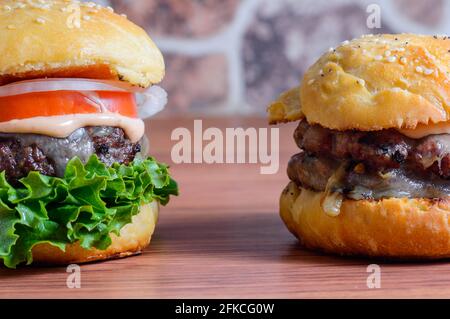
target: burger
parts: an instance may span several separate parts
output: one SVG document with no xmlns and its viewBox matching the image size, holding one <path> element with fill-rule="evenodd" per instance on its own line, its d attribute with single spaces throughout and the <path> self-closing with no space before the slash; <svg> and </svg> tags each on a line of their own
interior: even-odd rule
<svg viewBox="0 0 450 319">
<path fill-rule="evenodd" d="M 167 166 L 148 156 L 149 148 L 143 120 L 161 110 L 167 102 L 167 93 L 156 85 L 164 77 L 164 61 L 161 53 L 145 31 L 111 9 L 91 3 L 58 0 L 22 1 L 0 0 L 0 258 L 6 267 L 13 268 L 22 263 L 66 264 L 88 262 L 137 254 L 149 244 L 158 215 L 159 204 L 166 205 L 171 195 L 178 195 L 177 184 L 170 176 Z"/>
<path fill-rule="evenodd" d="M 277 101 L 270 105 L 268 111 L 271 123 L 299 121 L 293 137 L 300 151 L 290 159 L 288 166 L 289 183 L 281 194 L 280 205 L 281 216 L 287 227 L 305 247 L 343 255 L 359 255 L 399 259 L 434 259 L 450 257 L 450 38 L 445 36 L 431 36 L 407 34 L 368 35 L 343 43 L 338 47 L 327 52 L 306 71 L 301 85 L 282 94 Z"/>
</svg>

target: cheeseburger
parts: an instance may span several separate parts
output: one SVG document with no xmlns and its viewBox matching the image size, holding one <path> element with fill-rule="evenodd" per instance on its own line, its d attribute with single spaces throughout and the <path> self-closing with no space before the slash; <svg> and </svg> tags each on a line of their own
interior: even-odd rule
<svg viewBox="0 0 450 319">
<path fill-rule="evenodd" d="M 400 258 L 444 258 L 450 255 L 450 38 L 443 36 L 400 35 L 370 35 L 346 42 L 324 54 L 305 74 L 301 86 L 285 92 L 268 109 L 271 123 L 299 121 L 293 137 L 300 151 L 290 159 L 288 166 L 289 183 L 282 193 L 280 201 L 281 216 L 290 231 L 307 247 L 340 254 Z"/>
<path fill-rule="evenodd" d="M 158 204 L 166 205 L 171 195 L 177 195 L 177 184 L 169 175 L 168 168 L 148 155 L 148 146 L 143 119 L 149 117 L 162 109 L 167 101 L 166 92 L 153 84 L 160 82 L 164 75 L 164 62 L 161 53 L 145 32 L 126 18 L 96 4 L 58 0 L 22 1 L 0 0 L 0 258 L 5 265 L 13 268 L 22 263 L 36 262 L 50 264 L 80 263 L 132 255 L 138 253 L 149 244 L 158 215 Z"/>
</svg>

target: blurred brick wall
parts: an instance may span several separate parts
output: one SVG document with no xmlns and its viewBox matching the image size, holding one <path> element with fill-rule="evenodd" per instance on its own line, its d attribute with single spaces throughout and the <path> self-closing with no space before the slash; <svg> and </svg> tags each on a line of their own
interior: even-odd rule
<svg viewBox="0 0 450 319">
<path fill-rule="evenodd" d="M 390 33 L 409 32 L 431 34 L 446 34 L 450 29 L 450 1 L 440 0 L 391 0 L 367 1 L 345 0 L 185 0 L 103 0 L 99 2 L 113 6 L 117 12 L 127 14 L 129 18 L 146 29 L 165 54 L 167 74 L 162 86 L 169 92 L 170 104 L 162 116 L 174 114 L 214 115 L 231 114 L 250 114 L 265 115 L 265 106 L 282 91 L 298 84 L 305 69 L 330 47 L 337 46 L 340 42 L 368 33 Z M 367 6 L 374 3 L 381 7 L 381 29 L 370 29 L 366 26 Z"/>
</svg>

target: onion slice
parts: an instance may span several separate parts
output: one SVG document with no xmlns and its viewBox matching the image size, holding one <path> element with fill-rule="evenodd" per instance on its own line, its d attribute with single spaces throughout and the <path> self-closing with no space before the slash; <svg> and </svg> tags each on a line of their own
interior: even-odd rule
<svg viewBox="0 0 450 319">
<path fill-rule="evenodd" d="M 4 97 L 32 93 L 56 91 L 113 91 L 138 93 L 145 92 L 145 89 L 141 88 L 125 83 L 117 81 L 90 80 L 88 79 L 64 78 L 51 78 L 49 79 L 41 79 L 16 82 L 6 85 L 0 87 L 0 97 Z"/>
<path fill-rule="evenodd" d="M 40 79 L 17 82 L 2 86 L 0 86 L 0 97 L 5 97 L 33 93 L 57 91 L 74 91 L 81 92 L 95 105 L 100 109 L 104 109 L 102 103 L 92 93 L 96 91 L 129 92 L 135 94 L 137 103 L 139 117 L 142 119 L 148 118 L 163 110 L 167 102 L 167 93 L 160 86 L 152 86 L 148 89 L 141 88 L 133 85 L 118 81 L 96 80 L 72 78 L 51 78 L 47 79 Z"/>
<path fill-rule="evenodd" d="M 138 107 L 138 114 L 141 119 L 149 118 L 154 115 L 158 113 L 164 109 L 168 101 L 168 96 L 165 90 L 158 86 L 153 86 L 143 93 L 136 94 L 136 99 Z"/>
</svg>

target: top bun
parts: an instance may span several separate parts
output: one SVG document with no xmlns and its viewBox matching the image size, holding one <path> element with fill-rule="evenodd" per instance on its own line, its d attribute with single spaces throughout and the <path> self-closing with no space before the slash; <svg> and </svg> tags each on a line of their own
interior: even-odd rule
<svg viewBox="0 0 450 319">
<path fill-rule="evenodd" d="M 343 130 L 354 129 L 368 131 L 395 128 L 413 129 L 420 124 L 426 125 L 450 120 L 450 38 L 446 36 L 427 36 L 407 34 L 398 35 L 367 35 L 351 41 L 346 41 L 335 49 L 331 49 L 326 53 L 306 72 L 299 91 L 299 100 L 295 103 L 286 103 L 286 97 L 272 104 L 269 108 L 270 122 L 275 123 L 306 118 L 308 122 L 332 129 Z"/>
<path fill-rule="evenodd" d="M 164 61 L 161 53 L 143 29 L 129 21 L 126 17 L 115 14 L 111 8 L 105 8 L 93 3 L 82 3 L 78 1 L 50 0 L 30 0 L 26 1 L 8 0 L 0 0 L 0 85 L 24 79 L 47 77 L 75 77 L 122 80 L 143 87 L 147 87 L 162 80 L 164 73 Z"/>
</svg>

